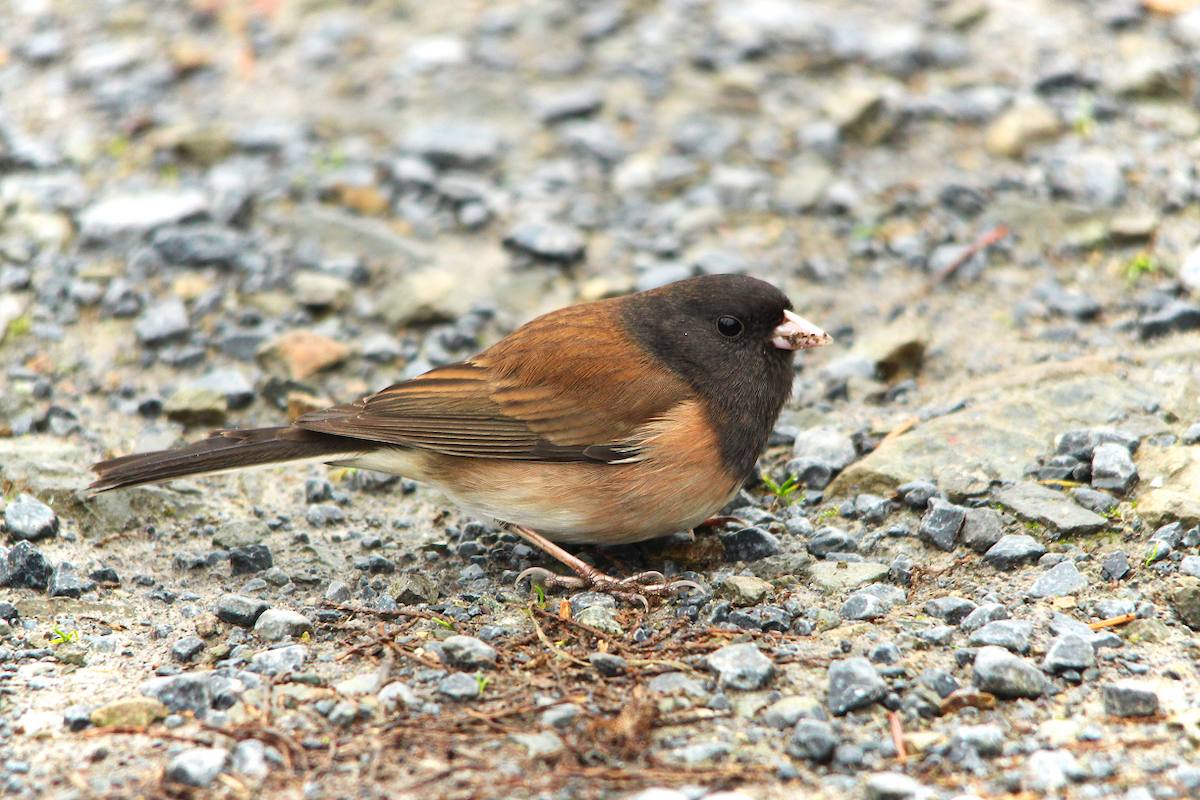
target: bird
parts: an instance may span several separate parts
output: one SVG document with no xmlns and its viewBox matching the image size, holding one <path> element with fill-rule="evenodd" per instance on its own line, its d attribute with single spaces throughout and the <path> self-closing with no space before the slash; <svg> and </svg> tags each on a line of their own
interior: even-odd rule
<svg viewBox="0 0 1200 800">
<path fill-rule="evenodd" d="M 658 571 L 613 579 L 562 548 L 559 544 L 623 545 L 690 530 L 724 507 L 752 474 L 793 385 L 795 351 L 831 343 L 829 334 L 796 314 L 787 295 L 768 282 L 747 275 L 715 274 L 689 278 L 650 290 L 568 306 L 533 319 L 471 358 L 439 367 L 356 400 L 303 414 L 288 425 L 249 429 L 223 429 L 179 448 L 117 457 L 94 464 L 94 493 L 187 477 L 304 460 L 395 474 L 434 485 L 469 515 L 498 523 L 569 567 L 576 575 L 558 575 L 540 568 L 527 569 L 517 580 L 539 577 L 552 586 L 599 589 L 618 596 L 642 597 L 696 586 L 684 580 L 669 584 Z"/>
</svg>

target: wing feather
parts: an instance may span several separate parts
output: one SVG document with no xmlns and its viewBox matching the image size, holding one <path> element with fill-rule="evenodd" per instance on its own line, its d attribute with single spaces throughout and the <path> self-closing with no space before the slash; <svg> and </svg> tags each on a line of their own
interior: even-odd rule
<svg viewBox="0 0 1200 800">
<path fill-rule="evenodd" d="M 460 456 L 545 461 L 629 462 L 637 460 L 646 426 L 689 397 L 689 390 L 680 379 L 660 366 L 630 340 L 592 319 L 583 319 L 572 307 L 538 319 L 470 360 L 441 367 L 358 400 L 303 415 L 294 424 L 308 430 Z"/>
</svg>

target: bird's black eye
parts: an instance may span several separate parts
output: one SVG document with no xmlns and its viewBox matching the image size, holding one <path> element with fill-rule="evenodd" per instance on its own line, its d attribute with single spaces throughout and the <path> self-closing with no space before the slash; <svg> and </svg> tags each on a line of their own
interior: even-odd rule
<svg viewBox="0 0 1200 800">
<path fill-rule="evenodd" d="M 720 334 L 728 338 L 732 338 L 741 334 L 743 330 L 743 324 L 736 318 L 729 316 L 722 316 L 717 321 L 717 329 Z"/>
</svg>

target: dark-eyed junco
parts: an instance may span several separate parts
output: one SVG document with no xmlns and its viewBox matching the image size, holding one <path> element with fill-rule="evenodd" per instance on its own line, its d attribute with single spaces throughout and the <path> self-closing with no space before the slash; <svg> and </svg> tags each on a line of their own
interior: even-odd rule
<svg viewBox="0 0 1200 800">
<path fill-rule="evenodd" d="M 645 575 L 618 582 L 578 560 L 551 542 L 609 544 L 636 542 L 693 528 L 726 504 L 752 472 L 792 386 L 794 350 L 828 344 L 830 336 L 792 312 L 790 300 L 771 284 L 742 275 L 714 275 L 693 278 L 641 293 L 572 306 L 538 317 L 472 358 L 438 368 L 358 400 L 303 415 L 289 426 L 212 432 L 209 437 L 177 449 L 120 457 L 96 464 L 93 490 L 104 491 L 194 475 L 304 459 L 398 474 L 435 485 L 472 516 L 495 519 L 573 568 L 585 583 L 613 589 L 662 590 L 663 586 L 643 586 Z M 556 583 L 579 586 L 581 580 L 568 578 Z"/>
</svg>

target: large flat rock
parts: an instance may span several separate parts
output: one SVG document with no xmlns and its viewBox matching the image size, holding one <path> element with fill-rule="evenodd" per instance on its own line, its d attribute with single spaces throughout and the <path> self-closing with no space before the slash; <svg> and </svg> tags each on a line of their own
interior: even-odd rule
<svg viewBox="0 0 1200 800">
<path fill-rule="evenodd" d="M 1105 518 L 1076 504 L 1066 495 L 1036 483 L 1024 481 L 1002 489 L 995 497 L 999 503 L 1023 519 L 1046 526 L 1058 535 L 1069 536 L 1093 533 L 1103 528 L 1106 523 Z"/>
<path fill-rule="evenodd" d="M 1029 366 L 990 377 L 986 384 L 976 380 L 961 396 L 971 399 L 968 408 L 920 424 L 913 430 L 885 444 L 841 473 L 829 487 L 829 495 L 842 496 L 863 493 L 884 493 L 907 481 L 939 476 L 944 472 L 982 474 L 993 480 L 1020 481 L 1026 465 L 1050 450 L 1055 437 L 1071 429 L 1104 425 L 1118 412 L 1140 412 L 1147 404 L 1162 399 L 1118 374 L 1116 363 L 1091 357 L 1066 364 Z"/>
</svg>

